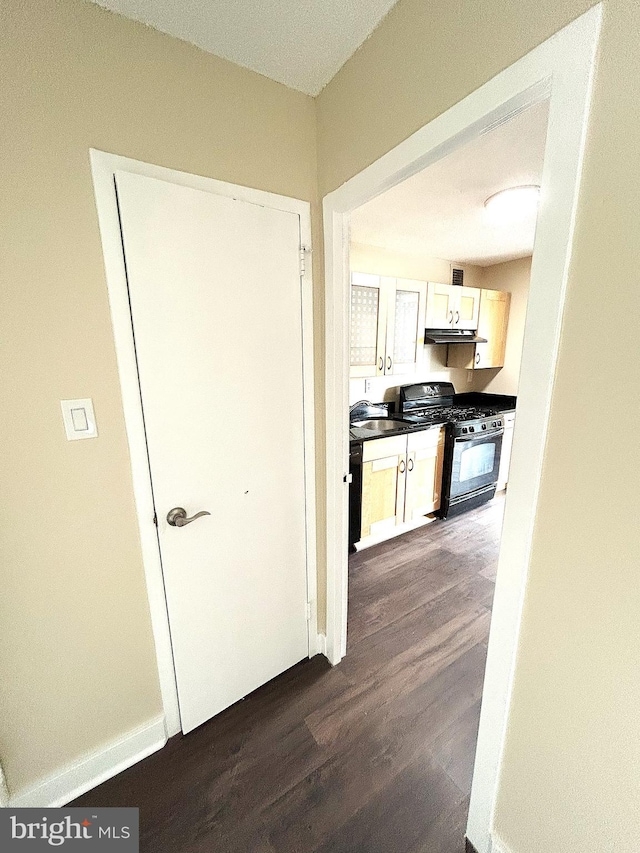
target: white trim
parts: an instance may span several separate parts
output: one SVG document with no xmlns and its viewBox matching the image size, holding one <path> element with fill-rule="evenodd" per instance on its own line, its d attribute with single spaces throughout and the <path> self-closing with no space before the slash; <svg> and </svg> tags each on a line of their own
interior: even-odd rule
<svg viewBox="0 0 640 853">
<path fill-rule="evenodd" d="M 348 233 L 349 212 L 432 163 L 526 107 L 550 96 L 550 114 L 522 361 L 518 411 L 500 557 L 467 834 L 479 853 L 488 853 L 511 685 L 545 445 L 576 210 L 596 51 L 602 7 L 596 6 L 324 198 L 326 378 L 327 506 L 327 646 L 329 658 L 335 665 L 345 653 L 347 621 L 347 524 L 348 490 L 342 479 L 348 470 L 348 318 L 349 314 Z"/>
<path fill-rule="evenodd" d="M 326 657 L 327 657 L 326 635 L 322 633 L 318 633 L 316 643 L 317 653 Z"/>
<path fill-rule="evenodd" d="M 2 765 L 0 763 L 0 808 L 7 807 L 9 804 L 9 790 L 7 784 L 6 779 Z"/>
<path fill-rule="evenodd" d="M 395 525 L 389 529 L 382 531 L 376 535 L 372 534 L 360 540 L 355 546 L 357 552 L 364 551 L 373 546 L 390 540 L 405 533 L 415 530 L 432 523 L 437 520 L 435 516 L 422 516 L 417 519 L 408 522 L 404 522 L 400 525 Z"/>
<path fill-rule="evenodd" d="M 157 532 L 153 522 L 154 508 L 141 404 L 119 219 L 116 200 L 114 176 L 117 171 L 133 173 L 299 215 L 301 244 L 311 250 L 311 227 L 310 206 L 307 202 L 178 171 L 91 149 L 90 155 L 120 382 L 131 463 L 133 486 L 163 704 L 168 736 L 181 732 L 177 691 L 168 617 Z M 308 262 L 301 278 L 302 306 L 305 483 L 305 514 L 307 554 L 306 576 L 311 615 L 308 624 L 309 657 L 317 653 L 317 594 L 313 338 L 312 265 Z"/>
<path fill-rule="evenodd" d="M 163 717 L 156 717 L 143 726 L 137 728 L 98 751 L 92 752 L 45 779 L 35 786 L 10 798 L 8 804 L 11 808 L 30 807 L 59 807 L 66 804 L 160 749 L 166 744 L 167 738 Z"/>
</svg>

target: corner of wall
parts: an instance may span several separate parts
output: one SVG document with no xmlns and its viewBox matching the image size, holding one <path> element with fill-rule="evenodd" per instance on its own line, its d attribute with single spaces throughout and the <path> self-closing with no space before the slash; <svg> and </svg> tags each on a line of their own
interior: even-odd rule
<svg viewBox="0 0 640 853">
<path fill-rule="evenodd" d="M 152 719 L 116 740 L 70 764 L 42 780 L 34 786 L 10 796 L 8 790 L 6 805 L 13 808 L 26 807 L 59 807 L 66 804 L 162 748 L 167 743 L 167 736 L 164 715 Z M 0 789 L 0 805 L 2 805 L 2 793 Z"/>
</svg>

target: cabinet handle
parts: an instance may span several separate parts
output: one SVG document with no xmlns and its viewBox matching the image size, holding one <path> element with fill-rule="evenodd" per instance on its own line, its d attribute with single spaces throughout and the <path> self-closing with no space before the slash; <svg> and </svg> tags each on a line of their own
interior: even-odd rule
<svg viewBox="0 0 640 853">
<path fill-rule="evenodd" d="M 455 323 L 456 325 L 458 324 L 460 319 L 460 315 L 459 311 L 456 310 L 456 319 Z"/>
<path fill-rule="evenodd" d="M 400 474 L 403 474 L 404 473 L 406 468 L 405 461 L 403 460 L 401 460 L 399 464 L 399 470 Z"/>
<path fill-rule="evenodd" d="M 379 366 L 379 370 L 382 371 L 384 367 L 384 361 L 382 355 L 381 357 L 380 355 L 378 364 Z"/>
<path fill-rule="evenodd" d="M 391 370 L 392 364 L 392 360 L 390 356 L 388 356 L 387 359 L 387 370 Z"/>
<path fill-rule="evenodd" d="M 407 465 L 408 470 L 409 472 L 413 471 L 414 467 L 414 462 L 412 458 L 409 458 Z"/>
<path fill-rule="evenodd" d="M 479 365 L 480 361 L 480 352 L 476 353 L 475 360 L 476 365 Z"/>
<path fill-rule="evenodd" d="M 449 313 L 449 324 L 452 325 L 453 325 L 453 318 L 454 314 L 453 310 L 451 310 L 447 313 Z"/>
</svg>

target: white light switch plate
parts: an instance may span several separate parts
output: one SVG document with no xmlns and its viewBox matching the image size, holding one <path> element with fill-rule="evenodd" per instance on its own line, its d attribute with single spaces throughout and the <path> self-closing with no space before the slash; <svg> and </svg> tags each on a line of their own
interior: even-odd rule
<svg viewBox="0 0 640 853">
<path fill-rule="evenodd" d="M 74 440 L 97 437 L 97 429 L 92 401 L 89 397 L 84 399 L 68 400 L 60 400 L 66 436 L 68 440 Z"/>
</svg>

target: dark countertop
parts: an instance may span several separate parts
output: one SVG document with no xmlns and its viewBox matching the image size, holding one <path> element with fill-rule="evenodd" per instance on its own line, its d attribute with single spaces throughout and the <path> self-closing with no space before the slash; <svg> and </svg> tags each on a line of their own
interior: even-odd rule
<svg viewBox="0 0 640 853">
<path fill-rule="evenodd" d="M 439 428 L 444 425 L 445 421 L 441 424 L 416 424 L 408 423 L 392 430 L 379 431 L 354 427 L 350 427 L 350 443 L 395 436 L 406 433 L 422 431 L 430 429 Z"/>
<path fill-rule="evenodd" d="M 465 392 L 454 395 L 454 404 L 464 406 L 475 407 L 498 411 L 504 413 L 515 411 L 517 396 L 474 392 Z M 406 433 L 441 427 L 447 422 L 439 424 L 407 424 L 396 429 L 387 431 L 380 431 L 350 427 L 350 444 L 386 437 L 390 437 Z M 402 415 L 390 413 L 391 417 L 400 418 Z"/>
<path fill-rule="evenodd" d="M 458 405 L 473 406 L 481 408 L 493 409 L 503 413 L 508 412 L 515 411 L 516 407 L 517 397 L 512 395 L 506 395 L 477 392 L 468 392 L 464 393 L 459 393 L 454 395 L 454 403 Z"/>
</svg>

